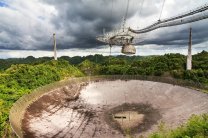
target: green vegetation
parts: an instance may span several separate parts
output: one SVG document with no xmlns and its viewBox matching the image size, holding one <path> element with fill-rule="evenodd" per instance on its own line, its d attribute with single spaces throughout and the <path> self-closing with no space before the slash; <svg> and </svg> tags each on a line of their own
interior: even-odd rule
<svg viewBox="0 0 208 138">
<path fill-rule="evenodd" d="M 194 115 L 189 119 L 187 123 L 173 130 L 168 130 L 165 125 L 164 123 L 161 123 L 157 132 L 155 132 L 148 137 L 151 138 L 204 138 L 208 137 L 208 114 L 204 114 L 199 116 Z"/>
<path fill-rule="evenodd" d="M 163 56 L 140 57 L 134 57 L 136 56 L 128 57 L 124 56 L 114 57 L 104 57 L 98 56 L 101 61 L 95 60 L 97 55 L 94 56 L 94 58 L 83 57 L 84 61 L 79 64 L 78 63 L 78 68 L 87 74 L 98 75 L 133 75 L 154 76 L 158 76 L 167 77 L 186 80 L 192 81 L 196 83 L 197 85 L 202 86 L 208 87 L 208 52 L 204 51 L 194 56 L 193 57 L 193 68 L 191 71 L 187 71 L 186 68 L 186 58 L 184 55 L 178 54 L 167 54 Z M 79 60 L 81 59 L 80 57 Z"/>
<path fill-rule="evenodd" d="M 35 58 L 31 56 L 21 59 L 0 59 L 0 137 L 10 137 L 10 128 L 8 122 L 9 109 L 10 109 L 13 103 L 23 95 L 29 93 L 33 90 L 41 86 L 70 77 L 76 77 L 86 75 L 132 75 L 155 76 L 160 76 L 193 81 L 198 84 L 205 86 L 207 92 L 208 82 L 208 52 L 204 51 L 200 53 L 193 56 L 193 70 L 190 71 L 186 71 L 186 56 L 179 54 L 167 54 L 163 56 L 150 56 L 146 57 L 136 56 L 130 56 L 132 57 L 124 56 L 108 57 L 100 55 L 89 56 L 83 57 L 78 56 L 74 57 L 68 57 L 66 56 L 59 58 L 59 61 L 53 61 L 51 57 Z M 198 130 L 198 126 L 194 126 L 191 122 L 195 122 L 193 120 L 201 121 L 202 124 L 205 123 L 207 116 L 203 115 L 205 116 L 192 117 L 187 125 L 175 130 L 174 133 L 172 131 L 167 134 L 168 136 L 177 133 L 181 130 L 181 135 L 177 137 L 190 137 L 194 136 L 187 133 L 193 133 L 190 131 L 192 129 L 197 131 L 195 136 L 199 137 L 202 132 Z M 162 137 L 167 135 L 160 132 L 153 134 L 152 137 Z M 206 128 L 206 135 L 207 133 L 207 126 Z"/>
<path fill-rule="evenodd" d="M 41 86 L 70 77 L 76 77 L 83 76 L 83 73 L 81 72 L 75 67 L 71 65 L 66 61 L 62 60 L 58 60 L 60 61 L 49 61 L 41 64 L 33 65 L 20 64 L 18 65 L 13 65 L 4 72 L 5 73 L 0 75 L 0 137 L 10 137 L 11 129 L 10 131 L 9 121 L 8 123 L 9 110 L 14 102 L 18 99 L 23 95 L 29 93 L 33 90 Z"/>
<path fill-rule="evenodd" d="M 81 63 L 78 65 L 78 68 L 83 72 L 88 75 L 95 75 L 99 74 L 99 71 L 101 67 L 99 64 L 96 64 L 87 59 L 85 60 Z"/>
</svg>

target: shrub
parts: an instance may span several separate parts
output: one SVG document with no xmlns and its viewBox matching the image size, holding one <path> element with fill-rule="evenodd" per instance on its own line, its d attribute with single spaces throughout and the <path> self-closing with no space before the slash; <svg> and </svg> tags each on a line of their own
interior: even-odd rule
<svg viewBox="0 0 208 138">
<path fill-rule="evenodd" d="M 158 129 L 159 128 L 157 132 L 152 133 L 149 137 L 150 138 L 203 138 L 208 137 L 208 114 L 203 114 L 201 115 L 192 115 L 190 118 L 187 123 L 173 130 L 168 130 L 165 126 L 164 124 L 160 125 L 159 125 Z"/>
</svg>

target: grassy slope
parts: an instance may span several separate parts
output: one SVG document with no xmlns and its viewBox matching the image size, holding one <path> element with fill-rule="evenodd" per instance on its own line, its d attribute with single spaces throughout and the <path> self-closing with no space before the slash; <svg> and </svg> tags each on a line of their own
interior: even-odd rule
<svg viewBox="0 0 208 138">
<path fill-rule="evenodd" d="M 2 74 L 0 76 L 0 137 L 10 137 L 11 131 L 9 125 L 8 118 L 9 114 L 9 110 L 14 102 L 19 99 L 22 95 L 29 93 L 33 90 L 41 86 L 70 77 L 76 77 L 83 76 L 83 73 L 79 71 L 76 67 L 72 66 L 66 61 L 60 60 L 62 61 L 51 61 L 36 65 L 29 65 L 23 64 L 17 65 L 13 65 Z"/>
</svg>

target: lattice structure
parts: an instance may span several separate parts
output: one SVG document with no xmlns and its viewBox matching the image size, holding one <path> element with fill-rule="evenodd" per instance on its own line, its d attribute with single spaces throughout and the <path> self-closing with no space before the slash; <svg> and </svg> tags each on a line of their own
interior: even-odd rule
<svg viewBox="0 0 208 138">
<path fill-rule="evenodd" d="M 131 32 L 130 32 L 128 28 L 122 28 L 124 29 L 117 30 L 107 33 L 106 33 L 102 35 L 97 37 L 97 41 L 98 40 L 102 42 L 106 43 L 110 45 L 115 45 L 122 46 L 126 45 L 131 44 L 133 40 L 136 35 L 137 34 L 135 34 Z"/>
<path fill-rule="evenodd" d="M 136 37 L 137 34 L 146 33 L 154 30 L 159 28 L 166 27 L 175 26 L 189 23 L 198 21 L 203 20 L 208 18 L 208 4 L 206 4 L 202 6 L 185 13 L 169 18 L 161 20 L 160 19 L 156 22 L 151 25 L 139 30 L 135 30 L 130 28 L 125 28 L 123 24 L 123 26 L 124 27 L 119 30 L 115 30 L 111 32 L 107 33 L 105 33 L 102 35 L 97 37 L 97 40 L 105 43 L 111 46 L 113 45 L 122 46 L 123 46 L 122 49 L 126 49 L 127 49 L 127 53 L 131 54 L 135 54 L 135 52 L 130 52 L 133 51 L 129 49 L 126 47 L 131 47 L 132 50 L 133 39 Z M 124 20 L 124 25 L 125 23 L 125 18 Z M 123 50 L 122 51 L 123 54 Z"/>
</svg>

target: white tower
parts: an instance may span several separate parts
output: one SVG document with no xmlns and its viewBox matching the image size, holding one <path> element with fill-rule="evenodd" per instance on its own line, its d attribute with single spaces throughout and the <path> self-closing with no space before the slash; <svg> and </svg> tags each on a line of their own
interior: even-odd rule
<svg viewBox="0 0 208 138">
<path fill-rule="evenodd" d="M 54 42 L 54 60 L 57 60 L 57 54 L 56 41 L 56 36 L 54 32 L 53 36 Z"/>
<path fill-rule="evenodd" d="M 192 28 L 190 28 L 189 41 L 188 49 L 187 62 L 187 70 L 191 70 L 192 68 Z"/>
</svg>

